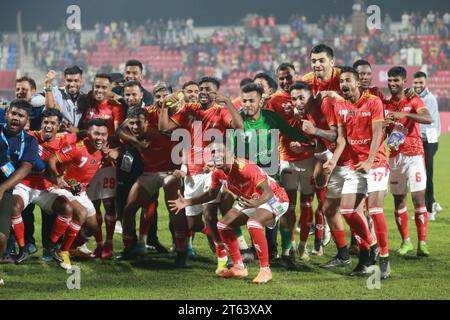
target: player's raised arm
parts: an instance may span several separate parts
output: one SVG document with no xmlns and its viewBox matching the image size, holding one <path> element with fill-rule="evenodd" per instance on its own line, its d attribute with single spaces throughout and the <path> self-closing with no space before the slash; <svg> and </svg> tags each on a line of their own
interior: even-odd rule
<svg viewBox="0 0 450 320">
<path fill-rule="evenodd" d="M 171 94 L 164 98 L 164 101 L 161 109 L 160 112 L 158 123 L 158 129 L 161 131 L 168 131 L 173 130 L 179 127 L 180 126 L 176 123 L 171 119 L 170 120 L 168 108 L 173 106 L 174 104 L 179 103 L 179 101 L 176 94 Z"/>
<path fill-rule="evenodd" d="M 57 73 L 53 70 L 50 70 L 47 74 L 44 82 L 45 96 L 45 108 L 48 109 L 56 109 L 60 111 L 61 107 L 60 106 L 56 100 L 55 93 L 60 95 L 59 96 L 60 100 L 62 99 L 60 93 L 55 91 L 58 91 L 58 90 L 55 86 L 55 90 L 54 89 L 52 83 L 56 77 Z"/>
<path fill-rule="evenodd" d="M 244 122 L 242 118 L 242 117 L 233 105 L 231 100 L 227 97 L 220 93 L 218 93 L 216 99 L 216 103 L 225 106 L 230 113 L 231 117 L 231 121 L 230 126 L 235 129 L 244 129 Z"/>
</svg>

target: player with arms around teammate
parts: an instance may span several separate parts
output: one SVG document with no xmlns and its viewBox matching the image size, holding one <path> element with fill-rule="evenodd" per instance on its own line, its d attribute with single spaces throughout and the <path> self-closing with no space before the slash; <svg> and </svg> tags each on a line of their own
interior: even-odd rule
<svg viewBox="0 0 450 320">
<path fill-rule="evenodd" d="M 396 223 L 402 237 L 402 244 L 398 251 L 399 255 L 403 256 L 413 249 L 409 236 L 406 197 L 409 186 L 415 210 L 415 221 L 417 229 L 419 242 L 417 250 L 417 256 L 429 256 L 429 250 L 426 242 L 428 218 L 428 214 L 425 202 L 426 178 L 426 173 L 424 161 L 424 151 L 420 131 L 419 124 L 430 124 L 432 119 L 428 110 L 419 96 L 406 97 L 403 90 L 406 83 L 407 75 L 406 70 L 402 67 L 392 67 L 388 72 L 388 87 L 392 96 L 386 106 L 387 114 L 386 119 L 387 131 L 390 135 L 388 142 L 390 149 L 389 164 L 391 172 L 390 180 L 391 190 L 394 197 Z"/>
<path fill-rule="evenodd" d="M 64 240 L 58 253 L 60 266 L 65 269 L 71 269 L 71 263 L 69 255 L 69 251 L 83 224 L 86 223 L 91 233 L 97 232 L 98 227 L 95 208 L 92 202 L 88 197 L 86 191 L 87 186 L 103 163 L 107 156 L 102 151 L 107 142 L 108 134 L 108 121 L 96 118 L 89 121 L 87 137 L 75 144 L 68 146 L 57 152 L 48 159 L 48 178 L 56 187 L 50 191 L 58 196 L 64 196 L 69 200 L 73 208 L 73 213 L 72 220 L 64 235 Z M 59 164 L 64 164 L 66 167 L 65 173 L 61 174 L 58 169 Z"/>
<path fill-rule="evenodd" d="M 65 197 L 59 197 L 55 200 L 47 190 L 53 185 L 39 173 L 32 173 L 19 184 L 15 188 L 13 192 L 13 199 L 14 205 L 12 221 L 14 234 L 19 246 L 19 254 L 16 259 L 15 263 L 20 264 L 28 260 L 29 254 L 25 247 L 24 228 L 24 224 L 22 218 L 22 212 L 30 203 L 37 204 L 48 214 L 54 213 L 58 216 L 53 225 L 53 229 L 50 236 L 51 242 L 56 243 L 59 238 L 64 234 L 71 220 L 73 209 Z M 42 112 L 41 117 L 41 130 L 28 132 L 39 142 L 39 153 L 42 160 L 46 161 L 50 156 L 59 151 L 66 146 L 76 143 L 77 138 L 75 135 L 67 133 L 58 133 L 63 117 L 61 113 L 55 109 L 47 109 Z M 47 207 L 50 202 L 53 203 L 51 207 Z"/>
<path fill-rule="evenodd" d="M 233 261 L 234 266 L 218 274 L 219 278 L 248 277 L 248 271 L 242 260 L 237 239 L 234 233 L 233 228 L 246 224 L 258 256 L 260 267 L 260 273 L 253 279 L 253 283 L 262 284 L 272 280 L 272 274 L 270 270 L 267 241 L 264 234 L 264 225 L 273 228 L 281 217 L 281 224 L 290 227 L 284 216 L 289 204 L 287 195 L 284 190 L 257 165 L 247 160 L 235 158 L 232 151 L 222 142 L 215 142 L 210 145 L 211 151 L 216 168 L 213 172 L 211 187 L 208 191 L 187 200 L 181 196 L 177 200 L 171 201 L 172 208 L 180 210 L 190 205 L 205 203 L 216 198 L 224 182 L 229 191 L 237 197 L 238 203 L 217 223 L 220 235 Z"/>
</svg>

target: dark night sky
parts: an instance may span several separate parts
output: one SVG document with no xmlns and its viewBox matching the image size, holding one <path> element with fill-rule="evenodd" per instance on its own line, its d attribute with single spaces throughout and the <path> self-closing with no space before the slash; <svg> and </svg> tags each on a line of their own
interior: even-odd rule
<svg viewBox="0 0 450 320">
<path fill-rule="evenodd" d="M 247 0 L 104 0 L 5 0 L 0 11 L 0 31 L 17 31 L 16 15 L 18 10 L 22 10 L 24 29 L 28 31 L 34 30 L 36 25 L 40 24 L 46 29 L 54 29 L 61 25 L 66 17 L 66 8 L 71 4 L 80 5 L 83 28 L 90 28 L 98 21 L 108 22 L 123 19 L 130 21 L 142 22 L 149 18 L 193 17 L 197 26 L 237 24 L 246 13 L 256 13 L 266 15 L 273 14 L 279 23 L 286 23 L 291 13 L 302 13 L 306 15 L 309 21 L 315 21 L 323 14 L 335 13 L 350 15 L 353 0 Z M 389 13 L 394 20 L 399 20 L 403 11 L 421 10 L 424 14 L 430 9 L 443 12 L 450 11 L 450 2 L 446 0 L 407 0 L 365 0 L 366 5 L 375 4 L 380 6 L 382 15 Z"/>
</svg>

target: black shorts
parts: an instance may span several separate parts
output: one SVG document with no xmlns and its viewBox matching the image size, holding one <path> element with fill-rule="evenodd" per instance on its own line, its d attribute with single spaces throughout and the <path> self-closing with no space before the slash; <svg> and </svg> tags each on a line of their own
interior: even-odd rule
<svg viewBox="0 0 450 320">
<path fill-rule="evenodd" d="M 3 193 L 3 197 L 1 201 L 0 199 L 0 233 L 4 234 L 8 239 L 9 235 L 12 223 L 11 218 L 12 220 L 13 201 L 13 197 L 12 192 L 7 192 Z"/>
</svg>

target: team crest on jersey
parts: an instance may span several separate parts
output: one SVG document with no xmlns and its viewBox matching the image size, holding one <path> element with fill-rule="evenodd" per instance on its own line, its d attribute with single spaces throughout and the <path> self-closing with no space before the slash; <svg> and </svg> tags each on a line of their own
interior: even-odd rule
<svg viewBox="0 0 450 320">
<path fill-rule="evenodd" d="M 95 159 L 91 159 L 90 164 L 90 165 L 94 165 L 96 162 L 96 160 Z"/>
<path fill-rule="evenodd" d="M 404 112 L 410 112 L 412 109 L 412 107 L 410 106 L 405 106 L 403 109 Z"/>
<path fill-rule="evenodd" d="M 62 152 L 63 153 L 67 153 L 72 150 L 72 146 L 70 145 L 69 145 L 65 147 L 61 150 Z"/>
</svg>

